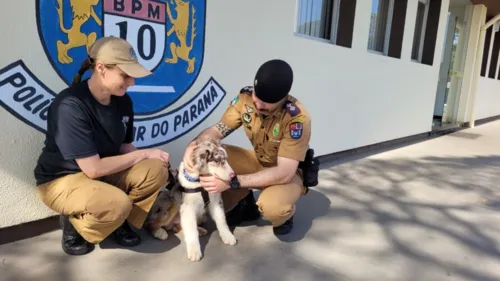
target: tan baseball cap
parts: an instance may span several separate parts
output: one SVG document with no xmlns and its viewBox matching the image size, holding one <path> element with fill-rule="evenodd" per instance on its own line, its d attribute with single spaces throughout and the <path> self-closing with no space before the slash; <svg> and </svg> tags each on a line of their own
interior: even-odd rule
<svg viewBox="0 0 500 281">
<path fill-rule="evenodd" d="M 91 47 L 88 55 L 95 60 L 101 61 L 105 64 L 115 65 L 128 75 L 135 78 L 144 77 L 153 74 L 139 63 L 134 49 L 127 41 L 118 37 L 109 36 L 107 37 L 103 37 L 97 40 Z"/>
</svg>

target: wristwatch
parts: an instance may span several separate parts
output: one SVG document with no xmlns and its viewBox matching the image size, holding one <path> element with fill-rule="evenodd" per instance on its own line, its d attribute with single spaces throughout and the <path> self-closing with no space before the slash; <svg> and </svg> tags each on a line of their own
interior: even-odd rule
<svg viewBox="0 0 500 281">
<path fill-rule="evenodd" d="M 237 175 L 234 175 L 231 179 L 229 183 L 231 189 L 234 189 L 242 187 L 240 185 L 239 179 L 238 181 Z"/>
</svg>

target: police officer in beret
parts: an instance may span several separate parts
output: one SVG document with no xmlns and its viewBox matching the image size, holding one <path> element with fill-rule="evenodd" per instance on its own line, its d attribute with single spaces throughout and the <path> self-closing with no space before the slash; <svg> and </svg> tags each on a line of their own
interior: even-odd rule
<svg viewBox="0 0 500 281">
<path fill-rule="evenodd" d="M 242 126 L 254 149 L 246 149 L 231 145 L 224 145 L 228 155 L 228 162 L 236 174 L 231 181 L 225 182 L 213 176 L 200 177 L 200 182 L 207 192 L 222 192 L 227 222 L 231 227 L 246 221 L 258 220 L 261 216 L 272 223 L 274 234 L 281 235 L 289 233 L 293 227 L 293 218 L 296 211 L 295 202 L 309 190 L 304 172 L 307 168 L 306 155 L 310 155 L 311 119 L 304 105 L 290 94 L 293 81 L 293 71 L 288 63 L 279 59 L 274 59 L 264 63 L 257 71 L 253 86 L 247 86 L 241 89 L 239 94 L 232 100 L 218 123 L 204 130 L 196 139 L 214 139 L 220 141 Z M 196 145 L 194 140 L 187 147 L 183 160 L 188 171 L 193 167 L 191 154 Z M 260 189 L 261 193 L 256 203 L 252 189 Z M 316 173 L 311 176 L 316 180 Z"/>
</svg>

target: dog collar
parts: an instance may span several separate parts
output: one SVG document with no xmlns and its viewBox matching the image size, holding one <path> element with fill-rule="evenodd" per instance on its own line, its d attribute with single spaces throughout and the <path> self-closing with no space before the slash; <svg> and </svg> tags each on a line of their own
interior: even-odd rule
<svg viewBox="0 0 500 281">
<path fill-rule="evenodd" d="M 188 174 L 184 168 L 183 170 L 183 174 L 186 179 L 191 182 L 198 182 L 199 180 L 199 178 L 197 177 L 193 177 Z"/>
</svg>

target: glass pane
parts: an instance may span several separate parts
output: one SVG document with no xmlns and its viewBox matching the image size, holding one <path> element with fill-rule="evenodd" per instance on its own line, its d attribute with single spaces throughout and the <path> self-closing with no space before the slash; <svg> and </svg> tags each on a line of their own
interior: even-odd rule
<svg viewBox="0 0 500 281">
<path fill-rule="evenodd" d="M 334 0 L 299 0 L 299 10 L 298 23 L 297 29 L 298 33 L 325 39 L 330 40 L 331 34 L 332 15 L 333 9 L 333 4 Z"/>
<path fill-rule="evenodd" d="M 424 21 L 425 5 L 419 1 L 418 6 L 414 34 L 412 52 L 411 58 L 415 60 L 419 59 L 420 48 L 421 40 L 423 39 L 422 32 Z"/>
<path fill-rule="evenodd" d="M 372 0 L 372 9 L 370 25 L 369 37 L 368 48 L 375 51 L 382 52 L 384 51 L 384 47 L 388 18 L 390 0 Z"/>
</svg>

